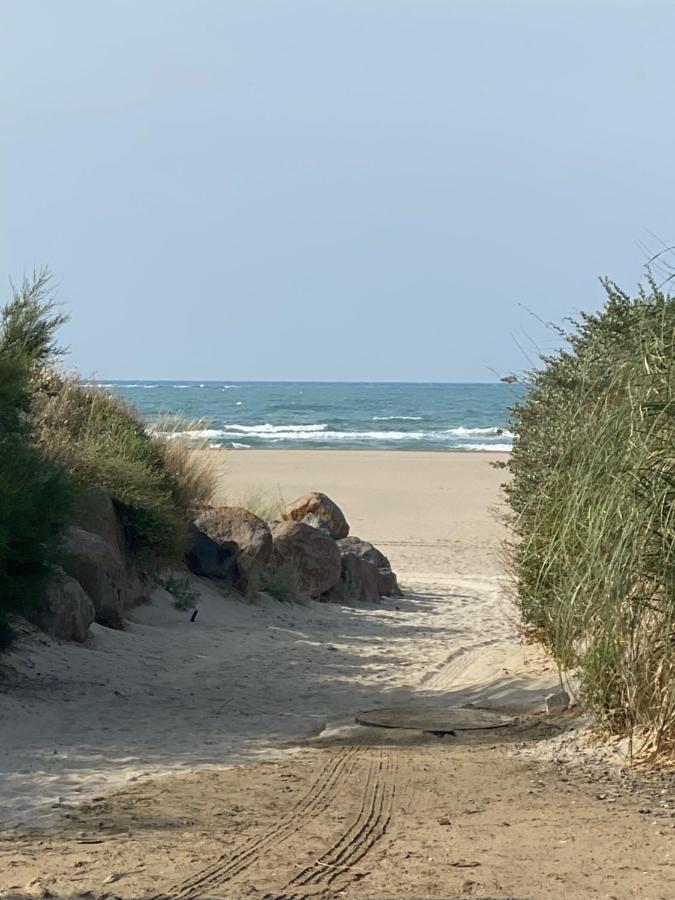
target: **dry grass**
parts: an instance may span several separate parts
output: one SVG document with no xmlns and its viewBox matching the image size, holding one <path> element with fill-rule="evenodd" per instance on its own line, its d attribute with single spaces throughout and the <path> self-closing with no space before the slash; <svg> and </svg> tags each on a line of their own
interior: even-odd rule
<svg viewBox="0 0 675 900">
<path fill-rule="evenodd" d="M 269 523 L 280 519 L 281 514 L 287 503 L 278 485 L 276 489 L 257 487 L 250 488 L 237 494 L 232 494 L 227 496 L 228 505 L 243 507 Z"/>
<path fill-rule="evenodd" d="M 138 553 L 149 553 L 162 559 L 181 558 L 185 548 L 186 530 L 190 508 L 196 503 L 210 501 L 215 487 L 215 466 L 209 466 L 208 457 L 194 451 L 194 444 L 158 436 L 152 433 L 135 410 L 115 395 L 72 378 L 63 378 L 47 372 L 37 394 L 35 404 L 40 443 L 46 455 L 57 460 L 74 479 L 83 485 L 98 484 L 107 490 L 118 505 L 132 546 Z M 181 423 L 182 430 L 187 430 L 187 423 Z"/>
</svg>

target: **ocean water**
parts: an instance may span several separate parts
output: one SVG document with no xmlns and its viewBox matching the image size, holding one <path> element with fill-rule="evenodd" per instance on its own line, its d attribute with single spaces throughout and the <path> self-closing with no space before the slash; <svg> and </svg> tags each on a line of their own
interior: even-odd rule
<svg viewBox="0 0 675 900">
<path fill-rule="evenodd" d="M 511 448 L 512 436 L 507 427 L 509 407 L 523 395 L 523 386 L 505 384 L 246 382 L 116 381 L 100 385 L 132 402 L 151 425 L 167 414 L 177 414 L 189 420 L 202 420 L 199 428 L 180 431 L 183 436 L 230 448 L 309 448 L 506 451 Z"/>
</svg>

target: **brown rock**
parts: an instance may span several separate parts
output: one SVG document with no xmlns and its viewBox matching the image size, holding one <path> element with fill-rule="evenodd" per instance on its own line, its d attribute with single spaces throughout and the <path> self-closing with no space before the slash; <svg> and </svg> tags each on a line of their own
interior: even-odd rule
<svg viewBox="0 0 675 900">
<path fill-rule="evenodd" d="M 324 595 L 324 599 L 329 602 L 349 603 L 362 602 L 378 602 L 381 596 L 380 591 L 380 572 L 374 564 L 351 553 L 341 555 L 341 577 L 337 585 Z"/>
<path fill-rule="evenodd" d="M 312 517 L 306 524 L 324 531 L 335 539 L 345 538 L 349 532 L 349 525 L 337 504 L 324 494 L 317 492 L 312 492 L 301 497 L 287 505 L 282 514 L 282 520 L 304 522 L 308 517 Z"/>
<path fill-rule="evenodd" d="M 78 504 L 73 523 L 82 530 L 95 534 L 107 541 L 122 552 L 126 551 L 126 545 L 121 524 L 113 501 L 107 491 L 102 487 L 96 485 L 83 489 L 78 499 Z"/>
<path fill-rule="evenodd" d="M 242 507 L 218 507 L 203 509 L 195 520 L 195 526 L 217 543 L 230 542 L 237 543 L 239 550 L 238 562 L 240 579 L 239 588 L 248 596 L 254 596 L 259 590 L 263 573 L 272 556 L 273 543 L 270 529 L 265 521 Z"/>
<path fill-rule="evenodd" d="M 335 541 L 322 532 L 301 522 L 287 521 L 272 525 L 273 549 L 272 559 L 269 567 L 271 577 L 280 576 L 285 573 L 293 573 L 297 587 L 301 595 L 308 598 L 318 598 L 337 584 L 341 575 L 341 562 L 340 553 Z"/>
<path fill-rule="evenodd" d="M 94 604 L 97 622 L 110 627 L 122 627 L 125 611 L 148 597 L 145 582 L 119 548 L 97 534 L 71 526 L 65 533 L 65 555 L 63 566 L 65 572 L 77 581 Z"/>
<path fill-rule="evenodd" d="M 82 642 L 86 640 L 90 626 L 96 617 L 94 605 L 77 580 L 60 571 L 48 589 L 44 605 L 30 614 L 31 620 L 49 633 L 61 639 Z"/>
<path fill-rule="evenodd" d="M 380 581 L 379 588 L 380 596 L 389 597 L 402 597 L 395 573 L 393 572 L 388 558 L 378 549 L 374 545 L 355 536 L 350 536 L 337 541 L 342 555 L 353 554 L 375 565 L 380 572 Z"/>
</svg>

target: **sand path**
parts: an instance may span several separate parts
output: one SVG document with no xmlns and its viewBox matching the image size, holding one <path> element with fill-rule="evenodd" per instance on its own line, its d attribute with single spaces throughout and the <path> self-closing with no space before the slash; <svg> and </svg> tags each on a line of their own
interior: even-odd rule
<svg viewBox="0 0 675 900">
<path fill-rule="evenodd" d="M 386 545 L 405 586 L 406 598 L 373 606 L 288 606 L 264 599 L 252 607 L 203 584 L 199 618 L 191 624 L 163 593 L 136 611 L 126 633 L 96 627 L 84 648 L 31 638 L 3 661 L 1 814 L 6 833 L 0 844 L 0 896 L 166 898 L 267 897 L 674 897 L 673 833 L 666 817 L 646 818 L 629 798 L 618 795 L 609 807 L 592 780 L 513 755 L 514 747 L 544 745 L 568 727 L 571 718 L 542 716 L 543 698 L 556 684 L 557 674 L 540 652 L 522 643 L 499 563 L 500 528 L 488 512 L 497 502 L 501 473 L 486 466 L 483 458 L 442 454 L 299 454 L 231 454 L 227 484 L 230 491 L 280 483 L 287 496 L 318 484 L 354 513 L 355 530 Z M 509 728 L 444 736 L 357 726 L 353 716 L 367 707 L 438 703 L 487 705 L 519 711 L 521 718 Z"/>
</svg>

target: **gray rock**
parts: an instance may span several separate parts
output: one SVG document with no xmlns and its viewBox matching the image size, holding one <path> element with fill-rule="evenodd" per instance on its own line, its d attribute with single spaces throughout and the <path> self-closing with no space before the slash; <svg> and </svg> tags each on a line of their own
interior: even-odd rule
<svg viewBox="0 0 675 900">
<path fill-rule="evenodd" d="M 569 708 L 570 700 L 569 694 L 565 690 L 561 689 L 544 696 L 546 712 L 550 714 L 558 712 L 562 712 Z"/>
<path fill-rule="evenodd" d="M 339 550 L 334 540 L 321 531 L 301 522 L 293 521 L 286 521 L 272 525 L 273 553 L 269 568 L 271 577 L 294 575 L 294 585 L 303 597 L 316 599 L 336 585 L 341 578 L 341 559 Z"/>
</svg>

